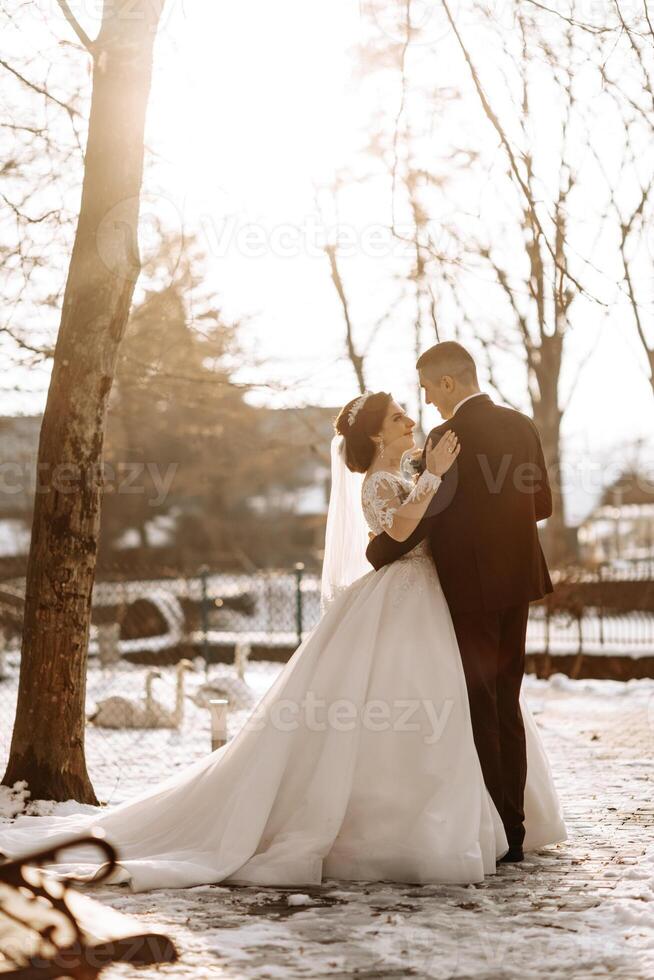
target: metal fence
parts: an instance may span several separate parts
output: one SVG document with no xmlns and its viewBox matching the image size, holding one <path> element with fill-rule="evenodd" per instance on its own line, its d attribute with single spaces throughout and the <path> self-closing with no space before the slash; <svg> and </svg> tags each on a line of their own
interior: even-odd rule
<svg viewBox="0 0 654 980">
<path fill-rule="evenodd" d="M 103 799 L 117 801 L 138 790 L 144 783 L 202 755 L 211 749 L 211 698 L 228 700 L 228 735 L 236 730 L 306 634 L 317 624 L 320 614 L 320 577 L 298 566 L 239 574 L 202 569 L 195 575 L 153 579 L 126 578 L 95 583 L 87 675 L 87 756 L 92 779 Z M 654 608 L 617 610 L 610 604 L 581 605 L 576 586 L 610 581 L 654 585 L 654 568 L 635 567 L 580 572 L 572 586 L 565 580 L 571 598 L 566 609 L 543 604 L 532 607 L 527 640 L 527 653 L 548 656 L 628 657 L 636 659 L 654 657 Z M 0 582 L 0 668 L 0 767 L 7 763 L 18 683 L 24 580 Z M 599 665 L 594 676 L 603 676 Z"/>
<path fill-rule="evenodd" d="M 179 765 L 183 765 L 212 749 L 211 700 L 223 698 L 228 702 L 227 736 L 239 728 L 248 713 L 307 633 L 316 625 L 320 615 L 320 579 L 298 565 L 289 570 L 273 569 L 245 574 L 200 570 L 197 575 L 152 579 L 130 579 L 95 582 L 87 668 L 87 761 L 94 784 L 104 799 L 114 801 L 136 792 L 146 782 Z M 18 686 L 24 580 L 16 579 L 0 583 L 0 766 L 4 768 L 8 757 Z"/>
<path fill-rule="evenodd" d="M 527 653 L 558 656 L 575 655 L 640 658 L 654 656 L 654 612 L 633 610 L 620 613 L 608 613 L 600 607 L 586 607 L 579 616 L 563 612 L 551 614 L 545 606 L 533 606 L 530 613 L 527 641 Z"/>
</svg>

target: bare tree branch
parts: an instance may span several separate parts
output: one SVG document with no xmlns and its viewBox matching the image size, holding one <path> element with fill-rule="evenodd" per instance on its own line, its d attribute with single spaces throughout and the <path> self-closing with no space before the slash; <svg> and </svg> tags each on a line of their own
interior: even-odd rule
<svg viewBox="0 0 654 980">
<path fill-rule="evenodd" d="M 30 224 L 37 224 L 46 220 L 50 217 L 58 213 L 58 209 L 53 209 L 36 218 L 30 216 L 21 211 L 17 205 L 8 199 L 4 193 L 0 192 L 0 197 L 18 218 Z"/>
<path fill-rule="evenodd" d="M 341 303 L 346 326 L 346 346 L 349 358 L 353 367 L 361 393 L 365 392 L 366 388 L 364 373 L 364 357 L 357 353 L 354 342 L 352 322 L 350 316 L 349 305 L 338 266 L 336 246 L 328 243 L 324 248 L 330 264 L 331 277 Z"/>
<path fill-rule="evenodd" d="M 498 117 L 489 102 L 476 69 L 469 52 L 463 40 L 449 6 L 447 0 L 440 0 L 461 51 L 468 67 L 483 110 L 496 131 L 507 154 L 512 172 L 523 194 L 539 237 L 541 237 L 555 265 L 563 275 L 569 278 L 579 292 L 598 302 L 601 302 L 588 294 L 582 284 L 564 267 L 559 267 L 559 261 L 554 249 L 548 239 L 537 212 L 536 204 L 525 181 L 522 176 L 511 144 Z"/>
<path fill-rule="evenodd" d="M 594 35 L 604 34 L 614 32 L 617 28 L 609 27 L 598 27 L 568 16 L 544 4 L 537 2 L 537 0 L 527 0 L 532 6 L 551 14 L 563 20 L 571 26 L 578 28 Z"/>
<path fill-rule="evenodd" d="M 26 78 L 5 61 L 0 58 L 0 66 L 7 70 L 29 88 L 53 102 L 68 113 L 71 118 L 79 115 L 76 109 L 58 99 L 44 88 L 32 82 Z"/>
<path fill-rule="evenodd" d="M 492 346 L 492 342 L 478 336 L 478 340 L 484 353 L 485 357 L 484 361 L 488 378 L 490 384 L 498 393 L 505 404 L 517 411 L 520 410 L 518 405 L 503 391 L 497 379 L 494 366 L 495 362 L 491 352 Z"/>
<path fill-rule="evenodd" d="M 36 347 L 29 344 L 12 331 L 8 326 L 0 326 L 0 333 L 3 333 L 10 337 L 13 342 L 21 349 L 38 355 L 45 359 L 53 357 L 54 352 L 54 347 Z"/>
<path fill-rule="evenodd" d="M 95 44 L 86 33 L 75 17 L 70 8 L 67 0 L 57 0 L 58 4 L 62 11 L 66 19 L 82 44 L 93 57 L 95 51 Z"/>
<path fill-rule="evenodd" d="M 396 228 L 395 211 L 395 204 L 398 163 L 398 150 L 400 126 L 406 103 L 406 58 L 411 39 L 411 0 L 405 0 L 405 24 L 406 34 L 400 52 L 400 59 L 401 95 L 393 129 L 392 154 L 393 152 L 391 199 L 391 218 L 393 232 Z"/>
</svg>

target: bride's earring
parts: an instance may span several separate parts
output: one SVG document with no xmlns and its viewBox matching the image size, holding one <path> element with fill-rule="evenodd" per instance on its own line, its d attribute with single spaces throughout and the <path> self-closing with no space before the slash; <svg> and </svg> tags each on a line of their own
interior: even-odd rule
<svg viewBox="0 0 654 980">
<path fill-rule="evenodd" d="M 382 458 L 384 457 L 384 448 L 385 450 L 383 438 L 380 437 L 378 444 L 379 453 L 379 457 Z"/>
</svg>

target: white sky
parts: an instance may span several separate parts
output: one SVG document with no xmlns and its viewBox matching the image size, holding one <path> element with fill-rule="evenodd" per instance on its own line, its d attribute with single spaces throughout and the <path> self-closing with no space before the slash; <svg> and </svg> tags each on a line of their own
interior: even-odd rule
<svg viewBox="0 0 654 980">
<path fill-rule="evenodd" d="M 325 257 L 311 244 L 316 241 L 315 188 L 328 182 L 337 168 L 352 158 L 361 141 L 360 124 L 366 116 L 365 101 L 385 94 L 373 91 L 362 97 L 362 85 L 352 83 L 351 47 L 361 38 L 365 0 L 230 0 L 168 0 L 157 44 L 147 140 L 162 155 L 145 198 L 144 211 L 163 208 L 172 224 L 203 228 L 201 242 L 208 253 L 207 281 L 220 295 L 230 316 L 253 315 L 246 334 L 249 349 L 265 362 L 256 377 L 292 386 L 273 400 L 278 404 L 341 403 L 356 394 L 353 371 L 343 355 L 344 324 Z M 598 306 L 585 306 L 570 337 L 566 385 L 570 385 L 576 363 L 590 353 L 590 359 L 574 389 L 564 424 L 565 445 L 572 463 L 591 456 L 605 460 L 639 438 L 649 439 L 654 424 L 654 400 L 628 309 L 611 294 L 608 315 Z M 397 259 L 364 255 L 373 226 L 388 222 L 388 197 L 380 180 L 347 193 L 341 219 L 359 243 L 341 263 L 360 345 L 396 295 Z M 414 342 L 410 308 L 399 308 L 378 336 L 367 365 L 369 387 L 391 389 L 413 409 Z M 466 73 L 450 35 L 434 17 L 428 29 L 434 43 L 415 53 L 418 59 L 437 59 L 439 85 L 465 83 Z M 492 48 L 484 59 L 486 37 L 462 4 L 453 4 L 463 29 L 478 53 L 480 68 L 492 86 L 495 67 Z M 490 222 L 501 222 L 503 202 L 464 181 L 457 187 L 458 201 L 474 201 Z M 40 411 L 44 406 L 48 372 L 32 375 L 34 397 L 2 401 L 2 411 Z M 524 376 L 517 366 L 503 365 L 500 372 L 511 397 L 525 407 Z M 94 33 L 99 0 L 70 4 L 90 33 Z M 544 148 L 556 122 L 543 91 L 543 104 L 536 108 Z M 578 517 L 599 487 L 574 490 L 570 517 Z M 436 132 L 436 145 L 471 130 L 470 119 L 454 120 L 451 131 Z M 494 146 L 491 128 L 477 115 L 473 128 L 481 146 Z M 479 288 L 480 315 L 488 316 L 485 288 L 472 278 L 467 284 L 473 301 Z M 61 37 L 69 40 L 72 33 L 51 3 L 51 28 L 59 16 Z M 495 12 L 500 21 L 505 12 L 498 1 Z M 594 257 L 600 266 L 605 258 L 600 249 Z M 431 335 L 424 335 L 423 347 L 434 341 Z M 426 423 L 439 420 L 427 410 Z M 495 166 L 505 166 L 499 150 Z"/>
</svg>

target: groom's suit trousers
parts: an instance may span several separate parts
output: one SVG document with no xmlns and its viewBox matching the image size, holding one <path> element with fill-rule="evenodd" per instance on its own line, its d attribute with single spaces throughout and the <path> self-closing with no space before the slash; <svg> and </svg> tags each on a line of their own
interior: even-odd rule
<svg viewBox="0 0 654 980">
<path fill-rule="evenodd" d="M 525 735 L 519 700 L 524 669 L 526 633 L 530 604 L 524 603 L 501 611 L 453 613 L 452 618 L 460 650 L 468 690 L 474 739 L 487 788 L 502 819 L 510 846 L 521 845 L 524 838 L 524 792 L 527 770 Z"/>
</svg>

